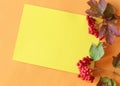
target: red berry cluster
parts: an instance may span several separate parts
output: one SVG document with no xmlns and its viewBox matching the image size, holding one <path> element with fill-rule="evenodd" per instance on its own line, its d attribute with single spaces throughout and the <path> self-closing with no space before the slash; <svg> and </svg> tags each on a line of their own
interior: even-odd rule
<svg viewBox="0 0 120 86">
<path fill-rule="evenodd" d="M 95 36 L 97 37 L 95 38 L 98 38 L 98 34 L 99 34 L 98 30 L 95 28 L 95 24 L 96 20 L 93 18 L 89 16 L 87 16 L 87 19 L 89 27 L 88 30 L 89 30 L 89 34 L 91 34 Z"/>
<path fill-rule="evenodd" d="M 77 76 L 80 77 L 84 80 L 87 80 L 93 82 L 94 78 L 94 77 L 91 73 L 94 71 L 88 66 L 92 63 L 90 62 L 93 61 L 92 59 L 87 56 L 82 59 L 84 60 L 80 60 L 77 64 L 78 68 L 79 68 L 80 74 Z"/>
</svg>

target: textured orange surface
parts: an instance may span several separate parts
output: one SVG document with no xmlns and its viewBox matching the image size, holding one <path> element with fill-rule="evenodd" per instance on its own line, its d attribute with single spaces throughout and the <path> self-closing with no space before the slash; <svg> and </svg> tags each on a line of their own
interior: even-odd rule
<svg viewBox="0 0 120 86">
<path fill-rule="evenodd" d="M 31 65 L 14 61 L 12 60 L 12 56 L 15 45 L 16 37 L 17 36 L 20 19 L 22 13 L 23 5 L 24 3 L 28 3 L 41 6 L 45 6 L 45 7 L 57 9 L 71 12 L 85 14 L 84 11 L 84 10 L 89 7 L 86 5 L 86 1 L 88 0 L 25 0 L 25 2 L 22 0 L 2 0 L 0 3 L 0 46 L 0 86 L 95 86 L 96 82 L 97 84 L 98 76 L 96 79 L 94 83 L 92 84 L 77 78 L 77 74 L 68 73 L 68 72 L 59 71 L 42 67 L 38 66 Z M 117 38 L 115 41 L 114 45 L 110 46 L 106 49 L 106 54 L 102 60 L 100 61 L 103 63 L 98 62 L 97 65 L 102 67 L 103 66 L 108 69 L 113 70 L 113 68 L 111 65 L 111 60 L 112 60 L 111 56 L 116 55 L 120 50 L 119 45 L 120 47 L 120 38 Z M 120 7 L 119 3 L 120 1 L 118 0 L 108 0 L 118 8 Z M 118 86 L 120 86 L 120 78 L 119 78 L 116 76 L 111 75 L 113 74 L 107 73 L 107 75 L 116 79 L 118 84 Z M 120 70 L 115 70 L 118 71 L 120 74 Z"/>
</svg>

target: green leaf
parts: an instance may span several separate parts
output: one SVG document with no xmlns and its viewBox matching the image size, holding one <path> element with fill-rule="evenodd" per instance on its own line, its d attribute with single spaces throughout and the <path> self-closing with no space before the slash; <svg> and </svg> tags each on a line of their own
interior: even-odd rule
<svg viewBox="0 0 120 86">
<path fill-rule="evenodd" d="M 112 82 L 112 86 L 116 86 L 116 81 L 112 79 L 111 78 Z"/>
<path fill-rule="evenodd" d="M 92 44 L 89 51 L 90 57 L 95 61 L 97 61 L 101 59 L 104 54 L 104 50 L 102 45 L 104 44 L 101 42 L 97 45 L 93 44 Z"/>
<path fill-rule="evenodd" d="M 115 80 L 111 79 L 107 77 L 100 77 L 100 79 L 97 85 L 98 86 L 116 86 L 116 84 Z"/>
<path fill-rule="evenodd" d="M 112 63 L 115 68 L 120 68 L 120 53 L 116 56 L 117 57 L 113 56 L 113 60 Z"/>
</svg>

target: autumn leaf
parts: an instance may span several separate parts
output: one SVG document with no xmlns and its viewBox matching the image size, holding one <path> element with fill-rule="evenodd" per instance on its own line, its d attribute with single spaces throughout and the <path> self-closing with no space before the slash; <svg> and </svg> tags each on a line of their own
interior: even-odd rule
<svg viewBox="0 0 120 86">
<path fill-rule="evenodd" d="M 107 30 L 105 35 L 106 41 L 108 44 L 113 44 L 114 42 L 114 37 L 113 33 L 109 30 Z"/>
<path fill-rule="evenodd" d="M 120 68 L 120 53 L 116 56 L 117 57 L 113 56 L 113 60 L 112 63 L 115 68 Z"/>
<path fill-rule="evenodd" d="M 107 6 L 107 4 L 105 0 L 100 0 L 98 5 L 99 7 L 100 12 L 101 10 L 101 14 L 103 14 Z"/>
<path fill-rule="evenodd" d="M 107 30 L 107 25 L 102 25 L 100 29 L 99 30 L 99 38 L 100 40 L 104 38 Z"/>
<path fill-rule="evenodd" d="M 103 17 L 107 20 L 111 20 L 115 18 L 114 14 L 116 13 L 116 9 L 109 3 L 108 2 L 106 9 L 103 14 L 105 15 Z"/>
<path fill-rule="evenodd" d="M 111 32 L 114 32 L 112 33 L 116 36 L 120 36 L 120 32 L 118 30 L 117 26 L 114 24 L 110 24 L 112 23 L 108 24 L 108 27 Z"/>
<path fill-rule="evenodd" d="M 90 0 L 87 2 L 90 7 L 90 9 L 87 9 L 86 12 L 88 15 L 96 17 L 101 16 L 102 16 L 107 6 L 107 4 L 105 0 L 101 0 L 98 2 L 95 0 Z"/>
<path fill-rule="evenodd" d="M 120 36 L 120 32 L 118 30 L 117 26 L 114 25 L 116 24 L 109 23 L 106 25 L 102 25 L 99 31 L 99 39 L 105 38 L 107 43 L 109 44 L 113 44 L 114 42 L 114 36 L 120 37 L 118 36 Z"/>
<path fill-rule="evenodd" d="M 115 80 L 111 79 L 107 77 L 100 77 L 100 79 L 98 83 L 97 82 L 97 86 L 116 86 L 116 84 Z"/>
</svg>

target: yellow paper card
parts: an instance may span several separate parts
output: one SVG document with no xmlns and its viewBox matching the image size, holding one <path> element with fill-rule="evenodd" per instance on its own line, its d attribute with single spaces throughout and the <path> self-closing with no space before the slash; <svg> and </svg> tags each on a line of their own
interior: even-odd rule
<svg viewBox="0 0 120 86">
<path fill-rule="evenodd" d="M 85 56 L 90 55 L 88 54 L 90 46 L 93 43 L 97 43 L 98 41 L 95 37 L 88 34 L 88 26 L 86 21 L 86 17 L 82 15 L 56 10 L 51 9 L 42 7 L 29 5 L 25 4 L 22 16 L 20 27 L 16 43 L 13 59 L 18 61 L 32 64 L 46 67 L 69 72 L 76 73 L 78 72 L 76 64 L 78 61 L 80 59 Z"/>
</svg>

